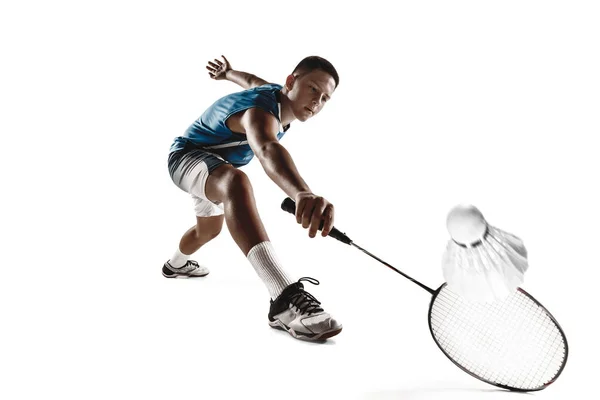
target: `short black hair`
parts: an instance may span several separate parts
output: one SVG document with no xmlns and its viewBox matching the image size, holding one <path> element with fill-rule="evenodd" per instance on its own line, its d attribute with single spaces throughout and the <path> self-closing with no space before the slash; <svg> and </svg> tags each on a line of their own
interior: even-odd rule
<svg viewBox="0 0 600 400">
<path fill-rule="evenodd" d="M 292 73 L 293 74 L 300 72 L 308 72 L 319 69 L 331 75 L 334 79 L 336 89 L 339 83 L 339 77 L 337 72 L 333 65 L 330 62 L 323 58 L 318 56 L 310 56 L 303 59 L 296 67 Z"/>
</svg>

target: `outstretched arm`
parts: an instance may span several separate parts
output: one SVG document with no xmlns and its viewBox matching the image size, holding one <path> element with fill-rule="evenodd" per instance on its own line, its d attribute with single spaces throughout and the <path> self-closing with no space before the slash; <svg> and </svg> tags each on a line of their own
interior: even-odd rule
<svg viewBox="0 0 600 400">
<path fill-rule="evenodd" d="M 230 64 L 226 58 L 222 56 L 224 63 L 217 59 L 214 60 L 214 62 L 208 61 L 208 65 L 206 67 L 211 78 L 217 80 L 225 79 L 237 84 L 246 90 L 254 87 L 263 85 L 268 83 L 268 82 L 252 74 L 240 71 L 233 70 Z"/>
<path fill-rule="evenodd" d="M 327 236 L 333 227 L 334 219 L 334 206 L 324 198 L 313 193 L 298 171 L 288 151 L 277 141 L 277 133 L 279 129 L 278 121 L 274 116 L 259 108 L 251 108 L 245 112 L 240 121 L 244 128 L 249 144 L 268 176 L 289 196 L 296 201 L 296 221 L 305 228 L 309 228 L 309 236 L 314 238 L 322 220 L 324 220 L 324 225 L 321 236 Z"/>
</svg>

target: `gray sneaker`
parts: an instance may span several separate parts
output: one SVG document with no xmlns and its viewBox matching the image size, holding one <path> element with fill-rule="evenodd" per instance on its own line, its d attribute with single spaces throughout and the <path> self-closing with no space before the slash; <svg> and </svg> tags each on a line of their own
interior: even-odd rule
<svg viewBox="0 0 600 400">
<path fill-rule="evenodd" d="M 300 279 L 295 283 L 288 286 L 283 291 L 275 300 L 271 300 L 270 311 L 268 316 L 269 320 L 269 325 L 274 328 L 285 330 L 294 338 L 312 341 L 318 341 L 327 339 L 340 333 L 342 329 L 341 325 L 320 307 L 320 302 L 313 296 L 304 290 L 304 287 L 301 281 L 306 281 L 318 285 L 319 283 L 316 279 L 305 277 Z"/>
<path fill-rule="evenodd" d="M 204 266 L 199 265 L 196 261 L 188 260 L 186 264 L 180 268 L 176 268 L 172 267 L 168 261 L 163 265 L 162 272 L 163 276 L 170 278 L 178 278 L 201 277 L 206 276 L 209 272 L 208 268 Z"/>
</svg>

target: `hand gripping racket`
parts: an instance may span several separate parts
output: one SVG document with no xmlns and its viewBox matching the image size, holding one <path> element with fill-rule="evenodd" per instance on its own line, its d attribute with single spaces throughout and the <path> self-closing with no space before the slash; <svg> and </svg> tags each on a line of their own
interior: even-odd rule
<svg viewBox="0 0 600 400">
<path fill-rule="evenodd" d="M 523 392 L 540 390 L 545 388 L 556 380 L 564 368 L 568 355 L 568 344 L 563 330 L 548 310 L 529 294 L 521 288 L 504 300 L 488 303 L 470 302 L 452 292 L 444 282 L 436 291 L 426 286 L 357 245 L 345 234 L 333 227 L 329 235 L 344 243 L 355 247 L 411 281 L 432 294 L 428 315 L 430 331 L 435 342 L 444 354 L 457 366 L 474 377 L 487 383 L 510 390 Z M 291 199 L 286 197 L 281 206 L 283 210 L 295 214 L 295 202 Z"/>
</svg>

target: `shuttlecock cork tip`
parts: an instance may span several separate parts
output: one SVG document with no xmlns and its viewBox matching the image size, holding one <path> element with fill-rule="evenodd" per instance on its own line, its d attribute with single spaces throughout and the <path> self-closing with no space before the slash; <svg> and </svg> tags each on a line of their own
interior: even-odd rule
<svg viewBox="0 0 600 400">
<path fill-rule="evenodd" d="M 487 224 L 482 214 L 475 206 L 468 204 L 460 204 L 452 208 L 447 217 L 447 221 L 446 222 L 448 231 L 453 240 L 460 244 L 468 246 L 478 242 L 483 238 L 487 229 Z"/>
</svg>

